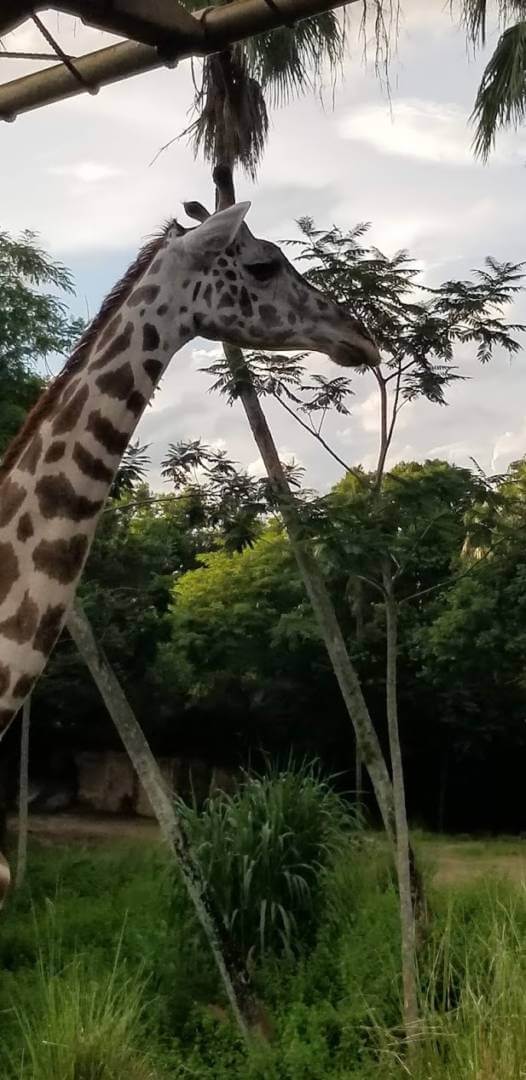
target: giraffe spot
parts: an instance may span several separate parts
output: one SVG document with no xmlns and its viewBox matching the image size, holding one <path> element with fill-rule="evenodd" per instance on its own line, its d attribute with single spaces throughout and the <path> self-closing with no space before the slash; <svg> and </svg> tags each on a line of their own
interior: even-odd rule
<svg viewBox="0 0 526 1080">
<path fill-rule="evenodd" d="M 76 442 L 73 452 L 73 460 L 79 469 L 83 474 L 96 481 L 109 484 L 113 477 L 113 470 L 108 467 L 101 459 L 92 455 L 80 442 Z"/>
<path fill-rule="evenodd" d="M 211 306 L 212 288 L 211 283 L 208 283 L 204 291 L 203 295 L 203 299 L 209 308 Z"/>
<path fill-rule="evenodd" d="M 10 724 L 13 719 L 15 714 L 14 710 L 6 709 L 0 709 L 0 730 L 2 730 Z"/>
<path fill-rule="evenodd" d="M 26 489 L 8 476 L 0 487 L 0 527 L 3 527 L 10 523 L 25 499 L 26 493 Z"/>
<path fill-rule="evenodd" d="M 237 277 L 237 275 L 235 271 L 231 270 L 227 270 L 225 274 L 225 277 L 230 281 L 236 281 Z"/>
<path fill-rule="evenodd" d="M 0 543 L 0 604 L 4 601 L 8 595 L 13 585 L 18 579 L 20 575 L 18 559 L 11 543 Z"/>
<path fill-rule="evenodd" d="M 62 440 L 52 443 L 48 449 L 44 457 L 44 463 L 53 463 L 61 459 L 64 455 L 66 446 L 66 442 Z"/>
<path fill-rule="evenodd" d="M 96 384 L 103 393 L 113 398 L 120 400 L 126 400 L 134 387 L 134 377 L 130 362 L 126 362 L 117 368 L 100 375 L 96 380 Z"/>
<path fill-rule="evenodd" d="M 126 407 L 132 412 L 134 416 L 139 417 L 141 414 L 146 404 L 146 399 L 138 390 L 134 390 L 129 396 L 126 402 Z"/>
<path fill-rule="evenodd" d="M 113 340 L 108 346 L 99 358 L 95 360 L 90 364 L 89 371 L 100 369 L 112 361 L 118 356 L 129 348 L 133 332 L 133 324 L 130 320 L 123 329 Z"/>
<path fill-rule="evenodd" d="M 234 307 L 234 300 L 232 296 L 227 292 L 226 292 L 218 302 L 218 309 L 222 309 L 228 307 Z"/>
<path fill-rule="evenodd" d="M 0 697 L 7 693 L 10 683 L 11 676 L 10 669 L 5 665 L 0 662 Z"/>
<path fill-rule="evenodd" d="M 188 308 L 186 305 L 182 305 L 179 310 L 180 314 L 184 314 L 188 312 Z"/>
<path fill-rule="evenodd" d="M 128 306 L 131 307 L 137 306 L 142 303 L 151 304 L 155 300 L 158 295 L 161 287 L 157 285 L 144 285 L 136 289 L 129 298 L 128 302 Z"/>
<path fill-rule="evenodd" d="M 252 302 L 251 302 L 249 294 L 245 286 L 242 286 L 240 294 L 239 301 L 242 313 L 245 316 L 252 316 L 253 312 Z"/>
<path fill-rule="evenodd" d="M 76 534 L 68 540 L 58 539 L 53 541 L 41 540 L 33 552 L 33 562 L 36 569 L 51 578 L 63 584 L 69 584 L 75 580 L 81 569 L 88 549 L 88 538 L 83 534 Z"/>
<path fill-rule="evenodd" d="M 145 323 L 143 330 L 143 346 L 142 344 L 143 351 L 154 351 L 159 347 L 160 339 L 157 328 L 150 323 Z"/>
<path fill-rule="evenodd" d="M 235 315 L 223 316 L 223 322 L 226 327 L 230 327 L 236 324 L 238 320 L 238 316 L 234 314 Z"/>
<path fill-rule="evenodd" d="M 143 364 L 143 368 L 150 378 L 152 383 L 156 383 L 163 369 L 163 364 L 160 360 L 153 359 L 147 359 Z"/>
<path fill-rule="evenodd" d="M 69 432 L 77 425 L 85 405 L 89 396 L 89 387 L 84 384 L 75 394 L 71 399 L 59 412 L 53 424 L 53 435 L 60 435 Z"/>
<path fill-rule="evenodd" d="M 42 452 L 43 444 L 41 436 L 37 433 L 28 446 L 18 465 L 20 469 L 34 475 Z"/>
<path fill-rule="evenodd" d="M 192 335 L 191 334 L 191 329 L 189 325 L 181 323 L 179 329 L 180 335 L 183 337 Z"/>
<path fill-rule="evenodd" d="M 24 513 L 19 520 L 17 528 L 17 537 L 20 542 L 24 543 L 33 536 L 34 530 L 31 517 L 30 517 L 29 513 Z"/>
<path fill-rule="evenodd" d="M 101 334 L 96 346 L 96 351 L 98 352 L 110 342 L 117 332 L 123 317 L 120 311 L 109 323 Z"/>
<path fill-rule="evenodd" d="M 182 288 L 185 289 L 190 285 L 192 279 L 188 278 L 182 281 Z"/>
<path fill-rule="evenodd" d="M 166 303 L 162 303 L 157 309 L 157 315 L 162 316 L 166 314 L 169 309 L 169 305 Z"/>
<path fill-rule="evenodd" d="M 221 257 L 217 260 L 219 266 L 224 267 L 228 266 L 228 261 L 225 257 Z"/>
<path fill-rule="evenodd" d="M 39 611 L 37 604 L 32 600 L 27 590 L 16 612 L 11 616 L 0 624 L 0 632 L 4 637 L 22 644 L 31 640 L 37 628 Z"/>
<path fill-rule="evenodd" d="M 28 675 L 21 675 L 18 679 L 13 688 L 12 693 L 14 697 L 25 698 L 30 692 L 35 682 L 35 677 Z"/>
<path fill-rule="evenodd" d="M 150 273 L 154 274 L 158 273 L 161 269 L 163 264 L 163 258 L 157 258 L 150 268 Z"/>
<path fill-rule="evenodd" d="M 233 243 L 225 249 L 225 254 L 228 256 L 233 257 L 236 253 L 236 249 Z"/>
<path fill-rule="evenodd" d="M 231 294 L 235 297 L 237 297 L 239 290 L 237 285 L 234 284 L 230 286 L 230 290 Z"/>
<path fill-rule="evenodd" d="M 215 288 L 218 293 L 222 291 L 225 286 L 225 282 L 222 280 L 218 280 L 215 284 Z"/>
<path fill-rule="evenodd" d="M 192 299 L 195 303 L 199 295 L 201 288 L 202 283 L 203 282 L 199 281 L 195 284 L 193 292 Z"/>
<path fill-rule="evenodd" d="M 142 307 L 139 313 L 141 318 L 143 318 L 145 314 L 146 310 L 146 308 Z"/>
<path fill-rule="evenodd" d="M 100 411 L 92 411 L 88 419 L 87 429 L 94 437 L 107 451 L 112 456 L 121 456 L 126 448 L 128 441 L 128 434 L 115 428 L 111 421 L 101 415 Z"/>
<path fill-rule="evenodd" d="M 281 325 L 282 320 L 275 306 L 268 304 L 261 304 L 259 308 L 259 314 L 265 323 L 270 327 Z"/>
<path fill-rule="evenodd" d="M 51 651 L 60 633 L 66 611 L 65 605 L 61 604 L 54 606 L 50 605 L 41 617 L 33 642 L 33 648 L 47 656 Z"/>
<path fill-rule="evenodd" d="M 218 277 L 220 273 L 221 272 L 217 269 L 214 269 L 212 272 L 212 276 L 214 277 Z"/>
<path fill-rule="evenodd" d="M 194 331 L 198 331 L 201 329 L 203 321 L 203 316 L 199 313 L 194 313 L 193 317 L 193 321 Z"/>
<path fill-rule="evenodd" d="M 78 378 L 72 380 L 66 387 L 61 397 L 61 406 L 67 403 L 78 388 L 82 379 Z"/>
<path fill-rule="evenodd" d="M 77 494 L 72 484 L 63 472 L 57 475 L 48 475 L 41 477 L 36 486 L 35 493 L 38 499 L 40 511 L 44 518 L 49 519 L 58 517 L 65 518 L 78 522 L 92 517 L 102 508 L 102 500 L 93 501 L 82 495 Z"/>
</svg>

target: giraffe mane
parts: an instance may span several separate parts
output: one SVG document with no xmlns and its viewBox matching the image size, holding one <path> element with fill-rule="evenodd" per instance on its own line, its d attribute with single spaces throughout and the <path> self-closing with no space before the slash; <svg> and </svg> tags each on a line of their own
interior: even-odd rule
<svg viewBox="0 0 526 1080">
<path fill-rule="evenodd" d="M 37 428 L 50 414 L 54 405 L 70 379 L 80 370 L 92 344 L 130 293 L 138 280 L 162 246 L 170 229 L 175 227 L 178 233 L 186 231 L 173 219 L 166 222 L 160 233 L 156 235 L 142 247 L 133 263 L 104 299 L 98 312 L 83 332 L 62 370 L 53 380 L 39 398 L 27 416 L 21 428 L 9 445 L 0 464 L 0 486 L 16 462 Z"/>
</svg>

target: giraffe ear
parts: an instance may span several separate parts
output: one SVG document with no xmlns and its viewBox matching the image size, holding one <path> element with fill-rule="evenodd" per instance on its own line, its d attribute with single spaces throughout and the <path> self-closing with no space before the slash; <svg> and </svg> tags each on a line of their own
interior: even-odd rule
<svg viewBox="0 0 526 1080">
<path fill-rule="evenodd" d="M 224 210 L 216 212 L 201 223 L 198 227 L 187 232 L 183 240 L 184 250 L 192 260 L 218 255 L 233 242 L 250 207 L 250 201 L 236 204 Z"/>
</svg>

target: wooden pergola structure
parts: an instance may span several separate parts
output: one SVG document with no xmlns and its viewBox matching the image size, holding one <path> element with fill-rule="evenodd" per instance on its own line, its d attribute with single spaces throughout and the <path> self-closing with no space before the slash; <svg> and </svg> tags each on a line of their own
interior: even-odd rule
<svg viewBox="0 0 526 1080">
<path fill-rule="evenodd" d="M 43 35 L 51 51 L 43 54 L 33 53 L 0 52 L 0 58 L 17 57 L 23 59 L 56 59 L 60 62 L 31 74 L 0 84 L 0 120 L 13 121 L 21 113 L 85 92 L 94 94 L 104 85 L 163 66 L 175 66 L 182 59 L 215 53 L 236 42 L 281 26 L 288 26 L 356 0 L 239 0 L 190 12 L 177 0 L 57 0 L 35 3 L 30 0 L 0 0 L 0 37 L 31 19 Z M 52 10 L 77 17 L 85 24 L 123 37 L 127 40 L 76 58 L 69 57 L 40 20 L 38 12 Z"/>
</svg>

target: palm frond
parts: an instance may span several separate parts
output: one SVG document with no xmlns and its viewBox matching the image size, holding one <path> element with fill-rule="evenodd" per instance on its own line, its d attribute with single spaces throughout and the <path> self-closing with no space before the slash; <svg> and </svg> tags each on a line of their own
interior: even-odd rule
<svg viewBox="0 0 526 1080">
<path fill-rule="evenodd" d="M 510 125 L 517 127 L 526 119 L 526 21 L 522 21 L 504 31 L 486 68 L 478 91 L 472 116 L 476 124 L 476 132 L 474 142 L 474 152 L 485 161 L 488 157 L 499 129 Z"/>
<path fill-rule="evenodd" d="M 260 85 L 249 73 L 241 48 L 236 46 L 219 53 L 206 57 L 203 63 L 201 85 L 196 95 L 194 107 L 198 114 L 197 118 L 187 131 L 193 143 L 195 154 L 202 150 L 205 159 L 213 163 L 239 164 L 254 179 L 268 136 L 268 116 L 264 96 Z"/>
</svg>

